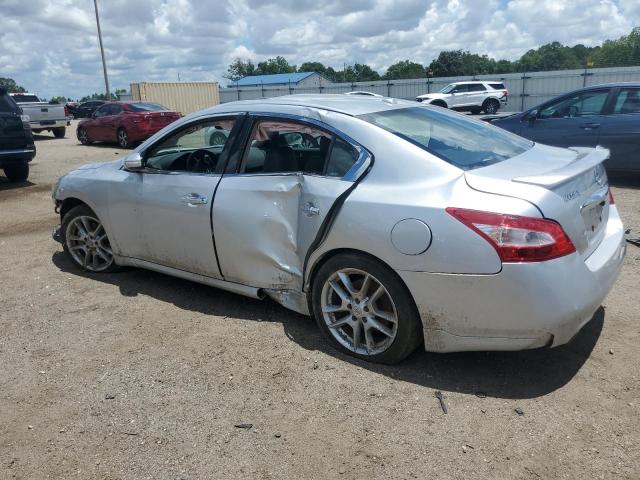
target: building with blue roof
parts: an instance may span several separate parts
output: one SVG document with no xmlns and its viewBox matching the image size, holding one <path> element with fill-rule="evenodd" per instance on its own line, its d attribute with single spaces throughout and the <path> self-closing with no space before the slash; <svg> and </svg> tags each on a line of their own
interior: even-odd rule
<svg viewBox="0 0 640 480">
<path fill-rule="evenodd" d="M 323 84 L 332 83 L 332 82 L 316 72 L 299 72 L 295 73 L 288 73 L 264 75 L 259 75 L 247 76 L 240 79 L 229 84 L 230 87 L 257 87 L 266 86 L 275 87 L 279 86 L 286 87 L 292 86 L 299 87 L 318 87 Z"/>
</svg>

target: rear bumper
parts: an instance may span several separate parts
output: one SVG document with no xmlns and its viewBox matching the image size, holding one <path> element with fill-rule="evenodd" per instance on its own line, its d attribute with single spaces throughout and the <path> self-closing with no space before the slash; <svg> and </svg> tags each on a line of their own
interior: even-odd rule
<svg viewBox="0 0 640 480">
<path fill-rule="evenodd" d="M 0 166 L 2 166 L 13 163 L 22 162 L 28 162 L 32 160 L 35 156 L 36 152 L 35 148 L 24 148 L 22 149 L 10 149 L 4 150 L 0 149 Z"/>
<path fill-rule="evenodd" d="M 70 125 L 70 122 L 66 119 L 52 121 L 49 124 L 48 121 L 33 121 L 29 122 L 32 130 L 44 130 L 48 129 L 65 127 Z"/>
<path fill-rule="evenodd" d="M 605 236 L 598 248 L 586 259 L 577 253 L 547 262 L 522 264 L 504 264 L 501 272 L 494 275 L 466 275 L 436 274 L 398 271 L 412 293 L 423 321 L 426 350 L 441 352 L 473 350 L 515 350 L 561 345 L 568 342 L 592 317 L 612 287 L 620 272 L 626 249 L 623 233 L 623 226 L 616 209 L 612 206 Z"/>
</svg>

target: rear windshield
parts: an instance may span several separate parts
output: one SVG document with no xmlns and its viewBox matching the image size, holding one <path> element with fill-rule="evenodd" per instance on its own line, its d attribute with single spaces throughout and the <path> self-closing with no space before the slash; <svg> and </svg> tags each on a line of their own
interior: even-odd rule
<svg viewBox="0 0 640 480">
<path fill-rule="evenodd" d="M 9 95 L 0 95 L 0 113 L 18 113 L 19 109 L 13 100 Z"/>
<path fill-rule="evenodd" d="M 141 102 L 139 103 L 132 103 L 128 104 L 130 110 L 138 112 L 155 111 L 163 111 L 168 110 L 160 104 L 154 103 L 147 103 Z"/>
<path fill-rule="evenodd" d="M 357 117 L 384 129 L 425 150 L 455 166 L 466 170 L 485 166 L 502 161 L 520 154 L 531 148 L 534 143 L 489 124 L 469 119 L 462 115 L 438 108 L 420 106 L 379 112 L 363 115 Z"/>
<path fill-rule="evenodd" d="M 503 83 L 489 83 L 490 86 L 494 89 L 498 90 L 502 90 L 506 89 Z"/>
<path fill-rule="evenodd" d="M 13 96 L 14 100 L 19 103 L 25 103 L 38 102 L 40 101 L 36 95 L 26 95 L 21 94 Z"/>
</svg>

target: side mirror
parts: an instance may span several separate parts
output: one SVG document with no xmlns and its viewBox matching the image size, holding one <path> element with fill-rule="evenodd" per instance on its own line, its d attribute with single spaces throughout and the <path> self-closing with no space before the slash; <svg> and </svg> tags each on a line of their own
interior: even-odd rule
<svg viewBox="0 0 640 480">
<path fill-rule="evenodd" d="M 538 116 L 539 111 L 537 109 L 533 109 L 527 113 L 526 118 L 529 122 L 532 122 L 536 120 Z"/>
<path fill-rule="evenodd" d="M 144 167 L 143 163 L 143 159 L 140 153 L 134 152 L 127 156 L 124 160 L 124 168 L 128 171 L 139 171 Z"/>
</svg>

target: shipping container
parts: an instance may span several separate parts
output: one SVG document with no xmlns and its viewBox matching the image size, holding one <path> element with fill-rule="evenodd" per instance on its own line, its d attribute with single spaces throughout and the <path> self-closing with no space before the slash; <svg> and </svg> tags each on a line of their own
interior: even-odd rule
<svg viewBox="0 0 640 480">
<path fill-rule="evenodd" d="M 217 82 L 141 82 L 131 84 L 131 94 L 134 101 L 143 101 L 159 103 L 171 110 L 179 112 L 184 115 L 200 110 L 220 104 L 219 87 Z"/>
</svg>

